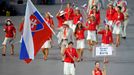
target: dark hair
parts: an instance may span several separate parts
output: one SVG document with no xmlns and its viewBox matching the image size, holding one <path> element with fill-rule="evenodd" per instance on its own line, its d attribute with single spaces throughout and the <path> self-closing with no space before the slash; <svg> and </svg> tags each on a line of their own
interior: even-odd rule
<svg viewBox="0 0 134 75">
<path fill-rule="evenodd" d="M 78 8 L 77 12 L 78 10 L 78 14 L 81 14 L 80 10 Z"/>
<path fill-rule="evenodd" d="M 5 24 L 7 26 L 8 26 L 7 23 L 8 21 L 12 24 L 9 25 L 13 25 L 12 21 L 10 20 L 7 20 Z"/>
<path fill-rule="evenodd" d="M 74 34 L 76 34 L 76 31 L 79 29 L 82 29 L 83 27 L 82 23 L 80 28 L 79 27 L 78 25 L 80 24 L 79 22 L 76 26 Z"/>
<path fill-rule="evenodd" d="M 94 21 L 96 21 L 96 17 L 95 16 L 91 16 L 91 19 L 92 17 Z"/>
<path fill-rule="evenodd" d="M 71 40 L 68 44 L 69 45 L 74 43 L 72 42 Z"/>
<path fill-rule="evenodd" d="M 97 7 L 98 9 L 97 5 L 93 5 L 91 8 L 92 10 L 95 6 L 97 10 Z"/>
<path fill-rule="evenodd" d="M 110 26 L 106 24 L 105 26 L 107 26 L 109 32 L 110 30 Z"/>
<path fill-rule="evenodd" d="M 122 8 L 121 6 L 117 6 L 117 8 L 119 8 L 120 11 Z"/>
<path fill-rule="evenodd" d="M 95 66 L 98 62 L 99 64 L 99 61 L 95 61 Z"/>
<path fill-rule="evenodd" d="M 59 17 L 63 18 L 61 19 L 65 19 L 65 16 L 63 15 Z"/>
</svg>

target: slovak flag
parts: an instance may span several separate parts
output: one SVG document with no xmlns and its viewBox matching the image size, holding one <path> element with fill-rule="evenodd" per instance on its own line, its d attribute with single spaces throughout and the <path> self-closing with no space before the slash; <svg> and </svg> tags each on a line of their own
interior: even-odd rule
<svg viewBox="0 0 134 75">
<path fill-rule="evenodd" d="M 33 60 L 37 53 L 38 52 L 45 41 L 50 38 L 50 37 L 53 32 L 53 30 L 51 28 L 44 19 L 38 11 L 31 1 L 32 0 L 28 0 L 27 3 L 26 9 L 25 13 L 24 26 L 22 37 L 22 40 L 20 54 L 20 58 L 21 60 L 25 60 L 27 62 L 25 63 L 30 63 L 31 61 L 32 60 Z"/>
</svg>

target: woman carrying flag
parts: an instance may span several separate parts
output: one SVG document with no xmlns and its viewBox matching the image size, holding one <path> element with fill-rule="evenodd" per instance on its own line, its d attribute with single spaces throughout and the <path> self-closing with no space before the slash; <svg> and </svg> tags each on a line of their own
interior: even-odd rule
<svg viewBox="0 0 134 75">
<path fill-rule="evenodd" d="M 47 39 L 47 41 L 43 44 L 43 46 L 41 47 L 41 49 L 44 55 L 44 60 L 47 60 L 48 57 L 48 54 L 49 54 L 49 48 L 51 48 L 52 35 L 51 36 L 49 39 Z M 52 15 L 49 12 L 45 13 L 45 20 L 46 20 L 46 22 L 50 25 L 51 28 L 54 29 L 54 22 L 53 22 Z M 44 33 L 45 34 L 45 33 Z M 52 34 L 52 33 L 51 33 Z"/>
</svg>

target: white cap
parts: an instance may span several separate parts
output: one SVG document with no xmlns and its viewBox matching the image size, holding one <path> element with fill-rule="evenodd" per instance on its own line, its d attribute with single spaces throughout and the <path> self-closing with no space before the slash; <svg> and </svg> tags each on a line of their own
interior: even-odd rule
<svg viewBox="0 0 134 75">
<path fill-rule="evenodd" d="M 60 11 L 60 16 L 64 15 L 66 13 L 64 11 Z"/>
</svg>

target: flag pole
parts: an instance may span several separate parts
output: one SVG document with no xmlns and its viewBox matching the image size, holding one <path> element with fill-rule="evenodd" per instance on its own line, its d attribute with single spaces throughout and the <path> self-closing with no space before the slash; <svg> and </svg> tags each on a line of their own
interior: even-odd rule
<svg viewBox="0 0 134 75">
<path fill-rule="evenodd" d="M 61 0 L 61 5 L 59 11 L 59 13 L 62 9 L 63 7 L 63 0 Z"/>
</svg>

